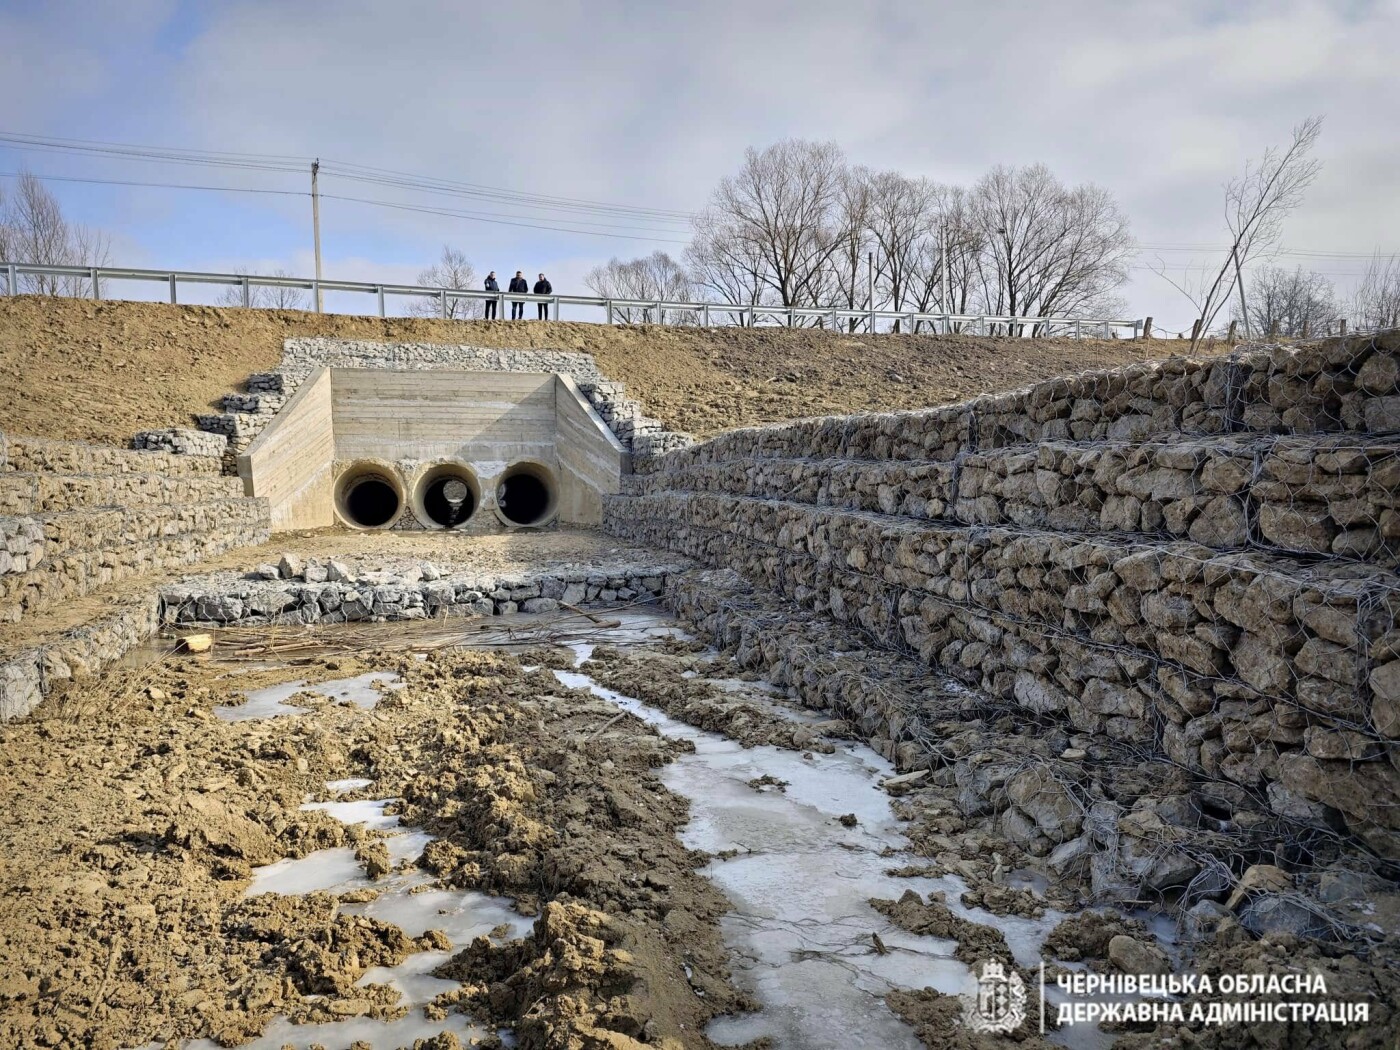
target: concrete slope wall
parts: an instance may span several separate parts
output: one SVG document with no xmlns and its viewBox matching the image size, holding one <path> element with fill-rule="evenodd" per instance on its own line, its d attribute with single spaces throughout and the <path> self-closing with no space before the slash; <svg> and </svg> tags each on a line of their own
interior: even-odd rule
<svg viewBox="0 0 1400 1050">
<path fill-rule="evenodd" d="M 923 412 L 829 418 L 730 433 L 689 449 L 637 461 L 622 494 L 605 501 L 605 528 L 740 571 L 754 582 L 1041 718 L 1162 756 L 1204 778 L 1235 784 L 1276 814 L 1318 829 L 1345 827 L 1386 857 L 1400 858 L 1400 578 L 1393 572 L 1400 540 L 1400 338 L 1245 351 L 1220 361 L 1171 361 L 1047 382 L 1013 394 Z"/>
<path fill-rule="evenodd" d="M 308 378 L 282 410 L 276 427 L 263 432 L 238 459 L 238 470 L 248 495 L 268 498 L 271 508 L 271 525 L 273 532 L 333 526 L 332 497 L 332 465 L 334 457 L 333 408 L 331 370 L 324 367 Z"/>
</svg>

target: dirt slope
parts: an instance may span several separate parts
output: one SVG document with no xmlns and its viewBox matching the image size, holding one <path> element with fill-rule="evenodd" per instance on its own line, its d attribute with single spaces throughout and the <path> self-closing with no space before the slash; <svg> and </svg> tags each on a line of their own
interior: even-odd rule
<svg viewBox="0 0 1400 1050">
<path fill-rule="evenodd" d="M 813 330 L 609 326 L 563 322 L 468 322 L 310 314 L 297 312 L 23 297 L 0 299 L 0 431 L 125 443 L 137 429 L 190 424 L 192 413 L 210 410 L 224 393 L 239 388 L 248 373 L 276 366 L 285 337 L 303 335 L 473 344 L 508 348 L 547 347 L 586 351 L 669 426 L 703 436 L 737 426 L 828 413 L 926 406 L 1019 386 L 1046 377 L 1178 353 L 1185 345 L 1179 341 L 1022 340 L 900 335 L 859 336 Z"/>
</svg>

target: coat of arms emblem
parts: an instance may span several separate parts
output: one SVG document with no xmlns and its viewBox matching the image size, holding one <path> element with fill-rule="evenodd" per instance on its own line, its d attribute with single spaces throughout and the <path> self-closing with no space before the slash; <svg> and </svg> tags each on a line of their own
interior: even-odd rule
<svg viewBox="0 0 1400 1050">
<path fill-rule="evenodd" d="M 983 964 L 978 980 L 977 992 L 963 995 L 963 1023 L 973 1031 L 983 1033 L 1005 1033 L 1013 1031 L 1025 1020 L 1026 992 L 1023 980 L 1013 968 L 1008 972 L 1001 962 L 992 960 Z"/>
</svg>

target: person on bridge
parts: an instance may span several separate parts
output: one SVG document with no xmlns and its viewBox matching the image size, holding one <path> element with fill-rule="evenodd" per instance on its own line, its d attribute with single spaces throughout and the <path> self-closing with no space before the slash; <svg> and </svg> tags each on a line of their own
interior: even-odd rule
<svg viewBox="0 0 1400 1050">
<path fill-rule="evenodd" d="M 533 295 L 552 295 L 552 286 L 543 273 L 539 273 L 538 279 L 533 288 Z M 539 302 L 537 312 L 537 319 L 549 320 L 549 304 Z"/>
<path fill-rule="evenodd" d="M 518 271 L 509 284 L 509 291 L 515 293 L 529 293 L 529 287 L 527 280 L 523 276 L 523 271 Z M 511 320 L 523 319 L 525 305 L 523 301 L 512 301 Z"/>
<path fill-rule="evenodd" d="M 485 300 L 484 319 L 495 319 L 497 315 L 497 300 L 493 298 Z M 493 293 L 499 292 L 499 285 L 494 271 L 490 271 L 485 280 L 484 285 L 485 291 Z"/>
</svg>

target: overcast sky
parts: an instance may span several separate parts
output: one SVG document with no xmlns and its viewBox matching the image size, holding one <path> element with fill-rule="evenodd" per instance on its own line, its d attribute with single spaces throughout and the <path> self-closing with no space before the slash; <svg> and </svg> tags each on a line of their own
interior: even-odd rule
<svg viewBox="0 0 1400 1050">
<path fill-rule="evenodd" d="M 1134 3 L 1130 0 L 915 2 L 539 2 L 250 0 L 194 3 L 175 0 L 0 0 L 0 132 L 340 161 L 519 191 L 689 213 L 700 208 L 719 178 L 737 167 L 745 148 L 791 136 L 837 141 L 853 162 L 968 184 L 991 165 L 1045 162 L 1066 182 L 1096 181 L 1119 197 L 1142 247 L 1127 294 L 1132 314 L 1188 325 L 1192 308 L 1150 269 L 1160 258 L 1175 275 L 1222 244 L 1221 184 L 1306 115 L 1323 113 L 1322 175 L 1285 229 L 1285 247 L 1359 257 L 1281 257 L 1327 273 L 1345 291 L 1372 252 L 1400 250 L 1400 0 Z M 683 250 L 685 227 L 672 223 L 439 196 L 324 178 L 322 193 L 477 213 L 484 218 L 445 217 L 332 199 L 322 203 L 323 257 L 328 278 L 409 281 L 449 243 L 463 248 L 480 273 L 548 272 L 559 291 L 582 291 L 581 274 L 609 256 Z M 193 269 L 312 269 L 309 203 L 306 197 L 50 182 L 71 216 L 111 232 L 116 264 Z M 214 169 L 14 150 L 0 143 L 0 186 L 23 166 L 40 175 L 306 191 L 307 175 Z M 603 236 L 528 227 L 577 225 L 582 218 Z"/>
</svg>

